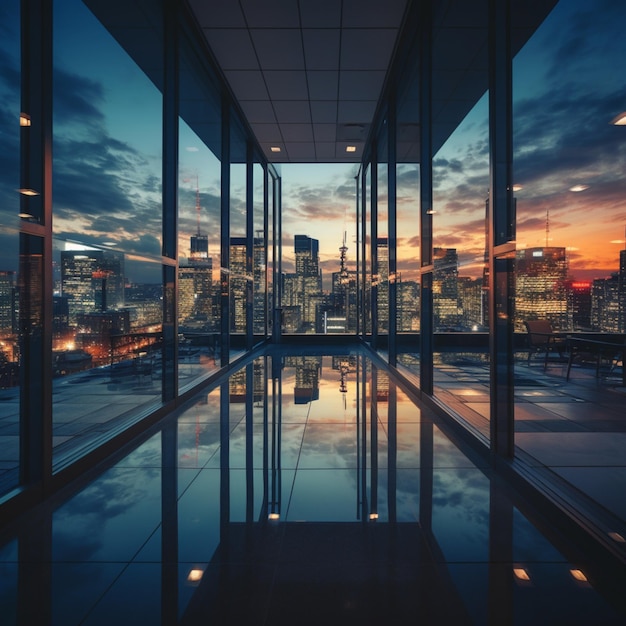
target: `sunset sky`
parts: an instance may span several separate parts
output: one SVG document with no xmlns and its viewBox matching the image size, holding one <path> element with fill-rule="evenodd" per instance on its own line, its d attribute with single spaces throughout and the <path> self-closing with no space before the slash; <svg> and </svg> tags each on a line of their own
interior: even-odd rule
<svg viewBox="0 0 626 626">
<path fill-rule="evenodd" d="M 517 193 L 517 248 L 546 245 L 546 219 L 549 212 L 548 245 L 568 247 L 572 274 L 580 278 L 603 277 L 618 269 L 619 250 L 624 247 L 626 220 L 626 127 L 609 124 L 626 106 L 626 86 L 620 60 L 626 58 L 626 3 L 615 0 L 562 0 L 514 61 L 514 179 L 521 188 Z M 125 54 L 79 0 L 70 0 L 55 5 L 54 168 L 53 186 L 54 228 L 61 249 L 65 240 L 109 246 L 157 263 L 160 255 L 161 205 L 161 101 L 159 91 Z M 488 187 L 487 98 L 481 99 L 434 159 L 435 246 L 458 248 L 461 275 L 480 276 L 484 246 L 484 205 Z M 350 266 L 355 261 L 355 165 L 282 165 L 284 270 L 289 271 L 293 255 L 293 235 L 302 233 L 320 240 L 321 265 L 326 275 L 338 269 L 339 248 L 346 230 Z M 197 229 L 196 183 L 200 192 L 201 230 L 209 233 L 211 254 L 219 254 L 219 162 L 183 121 L 180 142 L 180 256 L 187 256 L 190 235 Z M 4 144 L 0 164 L 0 200 L 12 216 L 17 204 L 19 136 L 15 128 L 19 103 L 19 43 L 10 28 L 17 18 L 3 2 L 0 19 L 0 127 Z M 419 184 L 416 164 L 401 164 L 398 170 L 399 269 L 407 279 L 415 277 L 419 266 L 417 205 Z M 245 200 L 243 165 L 233 168 L 231 234 L 242 235 Z M 15 269 L 18 245 L 13 234 L 3 246 L 1 269 Z M 14 217 L 4 221 L 3 234 L 11 234 Z M 385 210 L 384 186 L 381 182 L 381 213 Z M 584 191 L 570 191 L 575 184 L 587 186 Z M 379 233 L 384 236 L 387 227 L 381 223 Z"/>
</svg>

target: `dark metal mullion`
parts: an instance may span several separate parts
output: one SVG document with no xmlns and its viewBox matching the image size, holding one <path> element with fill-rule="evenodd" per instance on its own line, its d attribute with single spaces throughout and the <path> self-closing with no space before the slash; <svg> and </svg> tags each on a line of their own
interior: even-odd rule
<svg viewBox="0 0 626 626">
<path fill-rule="evenodd" d="M 52 440 L 53 413 L 52 408 L 52 305 L 53 298 L 52 257 L 52 46 L 53 33 L 52 3 L 42 0 L 23 0 L 21 16 L 21 112 L 29 116 L 30 126 L 20 127 L 20 188 L 34 189 L 39 194 L 34 196 L 20 195 L 20 213 L 33 216 L 21 219 L 19 274 L 20 387 L 20 483 L 25 486 L 42 485 L 44 496 L 50 487 L 53 461 Z"/>
<path fill-rule="evenodd" d="M 421 139 L 420 144 L 420 262 L 421 269 L 420 284 L 420 387 L 425 394 L 433 395 L 433 298 L 432 289 L 433 267 L 433 226 L 432 222 L 433 200 L 432 143 L 432 20 L 430 2 L 423 2 L 421 12 L 420 49 L 420 68 L 419 73 L 420 91 L 419 112 Z"/>
<path fill-rule="evenodd" d="M 489 77 L 490 181 L 488 230 L 489 270 L 490 403 L 490 436 L 491 449 L 495 454 L 512 458 L 514 447 L 514 373 L 513 350 L 514 288 L 513 280 L 515 224 L 514 207 L 512 195 L 512 65 L 510 40 L 511 32 L 509 0 L 491 0 L 489 4 Z"/>
<path fill-rule="evenodd" d="M 397 234 L 397 201 L 396 178 L 396 107 L 395 92 L 392 88 L 389 96 L 387 126 L 388 130 L 388 165 L 387 169 L 388 185 L 388 304 L 388 354 L 389 364 L 395 366 L 397 361 Z"/>
<path fill-rule="evenodd" d="M 164 35 L 163 58 L 163 76 L 164 86 L 163 93 L 162 126 L 163 130 L 162 145 L 163 156 L 162 163 L 162 256 L 175 262 L 174 266 L 163 266 L 162 359 L 162 398 L 164 402 L 170 401 L 178 395 L 178 272 L 177 264 L 178 254 L 178 180 L 179 154 L 179 65 L 178 34 L 179 30 L 178 3 L 173 0 L 168 0 L 164 5 L 163 21 Z"/>
<path fill-rule="evenodd" d="M 378 170 L 377 145 L 375 141 L 372 146 L 372 159 L 370 165 L 370 176 L 371 180 L 370 195 L 371 208 L 370 219 L 370 226 L 371 284 L 371 345 L 372 349 L 376 350 L 378 346 L 378 284 L 380 279 L 378 268 Z"/>
<path fill-rule="evenodd" d="M 245 281 L 246 289 L 246 298 L 245 302 L 246 320 L 246 346 L 247 350 L 251 350 L 253 346 L 254 299 L 253 261 L 254 249 L 254 171 L 253 145 L 250 141 L 247 143 L 246 158 L 246 271 Z"/>
<path fill-rule="evenodd" d="M 221 111 L 222 116 L 221 123 L 221 176 L 220 209 L 221 214 L 220 229 L 220 323 L 221 336 L 220 347 L 220 363 L 222 367 L 228 365 L 230 349 L 230 304 L 229 300 L 230 288 L 230 184 L 231 152 L 230 129 L 230 101 L 223 96 Z"/>
</svg>

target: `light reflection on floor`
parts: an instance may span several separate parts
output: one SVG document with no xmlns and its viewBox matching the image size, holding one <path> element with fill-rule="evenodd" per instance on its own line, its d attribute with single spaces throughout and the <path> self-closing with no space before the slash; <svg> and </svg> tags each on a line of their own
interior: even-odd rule
<svg viewBox="0 0 626 626">
<path fill-rule="evenodd" d="M 558 624 L 623 623 L 623 603 L 606 582 L 613 574 L 544 523 L 537 529 L 535 512 L 490 470 L 487 461 L 452 441 L 445 426 L 423 407 L 417 407 L 386 373 L 356 350 L 348 354 L 302 355 L 274 352 L 252 361 L 220 386 L 203 391 L 184 411 L 165 420 L 163 428 L 65 502 L 22 524 L 18 535 L 0 547 L 0 607 L 5 623 L 100 624 L 306 624 L 399 623 L 450 624 Z"/>
</svg>

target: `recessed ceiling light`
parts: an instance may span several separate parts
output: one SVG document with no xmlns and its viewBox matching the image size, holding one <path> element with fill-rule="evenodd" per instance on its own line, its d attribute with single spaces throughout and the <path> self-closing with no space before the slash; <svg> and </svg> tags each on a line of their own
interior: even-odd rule
<svg viewBox="0 0 626 626">
<path fill-rule="evenodd" d="M 270 149 L 270 151 L 274 153 L 278 153 L 281 152 L 281 148 L 278 146 L 271 146 Z"/>
<path fill-rule="evenodd" d="M 581 192 L 586 190 L 590 187 L 587 185 L 582 184 L 578 184 L 573 186 L 568 189 L 573 192 Z"/>
<path fill-rule="evenodd" d="M 30 115 L 29 115 L 25 113 L 20 113 L 19 121 L 19 125 L 23 127 L 27 127 L 31 126 L 31 120 Z"/>
<path fill-rule="evenodd" d="M 513 569 L 514 576 L 519 580 L 522 581 L 530 581 L 530 577 L 528 573 L 524 568 L 519 567 Z"/>
<path fill-rule="evenodd" d="M 204 573 L 204 570 L 200 568 L 194 568 L 189 571 L 187 578 L 187 581 L 191 583 L 195 583 L 199 582 L 202 578 Z"/>
<path fill-rule="evenodd" d="M 611 121 L 611 124 L 616 125 L 626 125 L 626 111 L 621 113 L 617 116 Z"/>
<path fill-rule="evenodd" d="M 346 146 L 346 152 L 351 153 L 357 152 L 356 151 L 356 146 L 351 145 L 347 145 L 349 146 Z"/>
<path fill-rule="evenodd" d="M 587 582 L 588 580 L 585 574 L 579 569 L 572 569 L 571 568 L 570 573 L 574 579 L 580 582 Z"/>
<path fill-rule="evenodd" d="M 18 192 L 26 196 L 38 196 L 39 194 L 40 193 L 35 190 L 27 188 L 20 188 L 22 189 L 18 189 Z"/>
<path fill-rule="evenodd" d="M 23 219 L 33 219 L 34 217 L 34 216 L 28 213 L 19 213 L 18 216 Z"/>
<path fill-rule="evenodd" d="M 519 184 L 514 184 L 512 188 L 513 191 L 515 192 L 519 191 L 523 189 L 523 186 Z"/>
</svg>

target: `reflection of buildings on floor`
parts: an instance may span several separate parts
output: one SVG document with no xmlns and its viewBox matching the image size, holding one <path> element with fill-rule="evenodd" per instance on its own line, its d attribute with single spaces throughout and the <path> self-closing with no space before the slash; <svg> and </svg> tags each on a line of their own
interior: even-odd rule
<svg viewBox="0 0 626 626">
<path fill-rule="evenodd" d="M 591 547 L 539 515 L 527 498 L 493 472 L 489 460 L 464 446 L 432 412 L 410 400 L 385 369 L 371 364 L 365 355 L 355 352 L 325 356 L 269 352 L 232 374 L 229 381 L 204 391 L 125 456 L 107 466 L 55 508 L 46 508 L 0 546 L 3 581 L 0 606 L 9 624 L 23 618 L 24 623 L 126 623 L 139 617 L 147 623 L 341 623 L 411 623 L 418 611 L 424 623 L 495 624 L 623 623 L 625 605 L 622 592 L 625 573 L 597 559 Z M 317 371 L 318 398 L 305 411 L 281 389 L 293 380 L 294 370 Z M 243 394 L 250 385 L 261 396 L 262 412 L 254 413 L 232 403 L 232 393 Z M 341 375 L 347 375 L 349 420 L 336 412 Z M 257 381 L 271 373 L 272 384 L 261 386 Z"/>
</svg>

